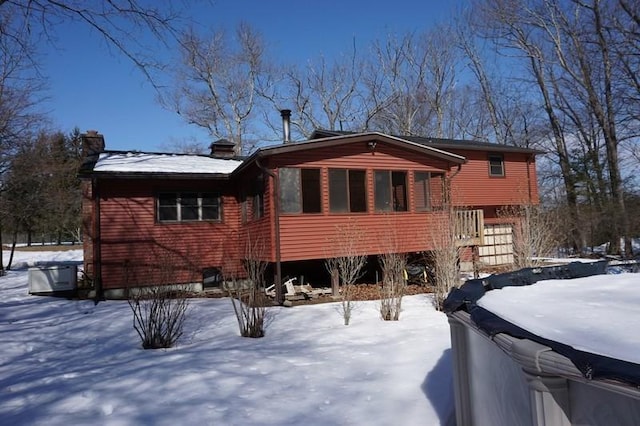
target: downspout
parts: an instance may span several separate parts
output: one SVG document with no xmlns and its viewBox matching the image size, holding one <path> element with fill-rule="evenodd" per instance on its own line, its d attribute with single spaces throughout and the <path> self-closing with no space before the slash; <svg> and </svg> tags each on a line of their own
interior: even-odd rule
<svg viewBox="0 0 640 426">
<path fill-rule="evenodd" d="M 93 177 L 92 180 L 92 186 L 93 184 L 92 192 L 94 200 L 94 212 L 95 216 L 94 225 L 94 241 L 93 245 L 94 253 L 94 266 L 95 270 L 94 283 L 95 290 L 94 303 L 96 304 L 100 301 L 104 300 L 102 282 L 102 272 L 101 249 L 101 236 L 100 213 L 100 198 L 98 182 L 97 178 Z"/>
<path fill-rule="evenodd" d="M 279 178 L 277 174 L 263 166 L 260 162 L 259 156 L 256 160 L 256 164 L 260 170 L 269 175 L 273 180 L 274 187 L 273 194 L 274 215 L 275 229 L 275 263 L 276 267 L 275 276 L 275 286 L 276 302 L 281 305 L 284 301 L 282 289 L 281 268 L 281 255 L 280 232 L 280 191 Z"/>
</svg>

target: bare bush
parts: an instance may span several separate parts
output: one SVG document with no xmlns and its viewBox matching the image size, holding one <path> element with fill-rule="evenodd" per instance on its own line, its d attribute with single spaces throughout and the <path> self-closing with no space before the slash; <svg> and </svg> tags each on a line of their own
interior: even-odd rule
<svg viewBox="0 0 640 426">
<path fill-rule="evenodd" d="M 405 271 L 407 264 L 407 259 L 405 254 L 399 253 L 384 253 L 378 256 L 382 270 L 383 276 L 380 299 L 380 312 L 382 320 L 391 321 L 395 321 L 399 320 L 401 310 L 402 298 L 405 294 L 406 286 Z"/>
<path fill-rule="evenodd" d="M 238 323 L 241 337 L 259 338 L 265 335 L 268 306 L 271 302 L 266 299 L 264 274 L 268 263 L 260 258 L 264 251 L 264 247 L 260 240 L 253 241 L 247 237 L 243 267 L 246 274 L 246 279 L 239 279 L 234 272 L 226 272 L 224 288 L 229 294 Z M 232 267 L 227 270 L 233 271 Z"/>
<path fill-rule="evenodd" d="M 433 249 L 430 253 L 430 260 L 434 270 L 434 302 L 436 309 L 441 310 L 444 301 L 451 290 L 460 284 L 459 270 L 460 254 L 460 248 L 457 243 L 456 228 L 455 224 L 456 218 L 455 212 L 452 208 L 448 208 L 438 222 L 432 234 Z"/>
<path fill-rule="evenodd" d="M 182 335 L 189 304 L 189 293 L 187 285 L 176 284 L 179 280 L 180 265 L 184 265 L 185 257 L 171 250 L 161 249 L 160 253 L 153 253 L 157 262 L 145 267 L 134 267 L 129 261 L 125 265 L 125 278 L 128 303 L 133 313 L 133 326 L 141 340 L 143 349 L 172 348 Z M 155 282 L 150 286 L 146 281 L 151 276 Z M 139 278 L 144 277 L 145 283 Z"/>
<path fill-rule="evenodd" d="M 341 303 L 341 307 L 340 311 L 343 317 L 345 325 L 349 325 L 352 314 L 355 304 L 354 300 L 356 280 L 362 276 L 363 268 L 366 263 L 367 256 L 361 252 L 360 246 L 364 239 L 364 232 L 359 228 L 355 222 L 351 221 L 343 225 L 336 225 L 335 234 L 329 241 L 329 246 L 333 256 L 325 260 L 325 265 L 327 269 L 332 276 L 337 276 L 339 280 L 339 294 Z"/>
<path fill-rule="evenodd" d="M 167 288 L 160 286 L 145 288 L 130 292 L 128 301 L 133 313 L 133 326 L 140 338 L 144 349 L 172 348 L 182 335 L 188 307 L 188 293 L 185 288 L 178 286 Z"/>
<path fill-rule="evenodd" d="M 540 258 L 549 257 L 558 246 L 558 220 L 538 205 L 526 204 L 528 205 L 512 206 L 501 211 L 500 215 L 504 217 L 517 218 L 514 230 L 513 248 L 514 250 L 514 268 L 519 269 L 538 266 L 541 262 Z"/>
<path fill-rule="evenodd" d="M 400 241 L 402 237 L 399 235 L 399 231 L 402 227 L 393 216 L 388 216 L 385 228 L 379 238 L 381 246 L 381 254 L 377 257 L 382 271 L 382 285 L 380 289 L 380 312 L 382 320 L 391 321 L 395 321 L 399 320 L 401 309 L 402 299 L 406 290 L 406 281 L 407 255 L 404 253 L 399 253 L 401 245 Z"/>
</svg>

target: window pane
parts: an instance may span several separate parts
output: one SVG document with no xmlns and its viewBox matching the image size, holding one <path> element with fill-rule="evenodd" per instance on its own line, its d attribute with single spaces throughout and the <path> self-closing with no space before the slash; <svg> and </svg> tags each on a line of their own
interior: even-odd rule
<svg viewBox="0 0 640 426">
<path fill-rule="evenodd" d="M 253 189 L 252 206 L 253 219 L 258 219 L 264 216 L 264 180 L 261 174 L 254 183 Z"/>
<path fill-rule="evenodd" d="M 217 206 L 203 206 L 202 209 L 202 220 L 218 220 L 220 219 L 219 212 L 219 207 Z"/>
<path fill-rule="evenodd" d="M 393 211 L 407 211 L 406 183 L 406 172 L 395 171 L 391 173 L 392 177 L 393 197 Z"/>
<path fill-rule="evenodd" d="M 165 193 L 166 194 L 160 194 L 158 198 L 158 221 L 175 221 L 178 219 L 177 212 L 177 194 L 173 193 L 169 194 Z"/>
<path fill-rule="evenodd" d="M 504 176 L 504 168 L 503 157 L 499 155 L 490 155 L 489 158 L 490 176 Z"/>
<path fill-rule="evenodd" d="M 302 191 L 302 209 L 303 213 L 320 213 L 321 211 L 320 173 L 320 169 L 301 169 Z"/>
<path fill-rule="evenodd" d="M 202 216 L 201 217 L 202 220 L 220 220 L 220 197 L 216 194 L 210 193 L 206 193 L 202 194 L 201 207 Z"/>
<path fill-rule="evenodd" d="M 176 206 L 160 206 L 158 212 L 158 219 L 161 221 L 176 221 L 177 219 L 177 210 Z"/>
<path fill-rule="evenodd" d="M 430 172 L 414 172 L 414 194 L 416 210 L 420 211 L 429 210 L 430 208 L 430 201 L 429 182 Z"/>
<path fill-rule="evenodd" d="M 180 203 L 180 220 L 184 221 L 193 220 L 199 220 L 198 207 L 198 199 L 197 194 L 191 193 L 181 194 Z"/>
<path fill-rule="evenodd" d="M 375 206 L 376 211 L 391 211 L 392 207 L 391 202 L 391 190 L 390 173 L 387 171 L 375 171 L 374 174 L 375 194 L 374 198 Z"/>
<path fill-rule="evenodd" d="M 339 213 L 348 212 L 348 203 L 347 180 L 347 171 L 344 169 L 329 169 L 329 196 L 330 212 Z"/>
<path fill-rule="evenodd" d="M 263 193 L 260 193 L 256 195 L 252 198 L 253 219 L 257 219 L 262 218 L 264 215 L 264 198 Z"/>
<path fill-rule="evenodd" d="M 366 183 L 366 172 L 363 170 L 349 170 L 349 192 L 350 202 L 349 204 L 351 212 L 367 212 Z"/>
<path fill-rule="evenodd" d="M 299 213 L 301 209 L 300 178 L 300 169 L 292 168 L 281 168 L 279 172 L 280 182 L 280 199 L 282 212 L 287 213 Z"/>
</svg>

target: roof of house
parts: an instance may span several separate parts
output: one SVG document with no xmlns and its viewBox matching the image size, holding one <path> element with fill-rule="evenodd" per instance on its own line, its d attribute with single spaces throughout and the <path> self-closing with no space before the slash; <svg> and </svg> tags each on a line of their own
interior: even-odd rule
<svg viewBox="0 0 640 426">
<path fill-rule="evenodd" d="M 369 132 L 365 133 L 355 133 L 336 135 L 324 137 L 320 133 L 318 138 L 297 142 L 291 142 L 283 144 L 260 148 L 249 157 L 238 170 L 238 171 L 250 164 L 257 159 L 274 155 L 319 148 L 328 148 L 341 146 L 350 143 L 355 143 L 366 142 L 374 140 L 401 147 L 415 152 L 432 156 L 454 164 L 462 164 L 466 162 L 465 157 L 438 148 L 417 143 L 405 139 L 376 132 Z"/>
<path fill-rule="evenodd" d="M 454 149 L 475 150 L 499 152 L 529 153 L 534 154 L 542 154 L 542 151 L 530 148 L 487 142 L 483 142 L 472 140 L 464 140 L 436 138 L 408 135 L 394 135 L 393 137 L 415 143 L 421 145 L 443 150 Z M 358 134 L 355 132 L 318 129 L 313 132 L 311 139 L 351 135 Z"/>
<path fill-rule="evenodd" d="M 312 149 L 337 147 L 346 144 L 366 142 L 373 140 L 400 147 L 418 153 L 435 157 L 453 164 L 462 164 L 466 162 L 466 157 L 449 151 L 453 149 L 477 150 L 501 152 L 516 152 L 537 154 L 541 152 L 532 149 L 482 142 L 427 138 L 415 136 L 394 136 L 376 132 L 357 133 L 341 131 L 315 130 L 310 140 L 282 144 L 260 148 L 247 158 L 221 158 L 207 155 L 160 153 L 149 153 L 133 151 L 104 151 L 90 161 L 95 164 L 85 164 L 81 171 L 81 175 L 96 174 L 105 174 L 123 177 L 157 176 L 162 177 L 226 177 L 235 172 L 239 171 L 260 158 Z"/>
<path fill-rule="evenodd" d="M 120 151 L 105 151 L 100 154 L 93 168 L 93 173 L 115 173 L 124 175 L 149 174 L 176 175 L 227 175 L 233 172 L 242 162 L 241 160 L 216 158 L 205 155 L 132 152 Z"/>
</svg>

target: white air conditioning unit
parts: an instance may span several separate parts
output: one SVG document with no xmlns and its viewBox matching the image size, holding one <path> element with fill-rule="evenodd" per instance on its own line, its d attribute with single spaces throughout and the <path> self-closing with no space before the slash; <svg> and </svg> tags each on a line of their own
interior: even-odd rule
<svg viewBox="0 0 640 426">
<path fill-rule="evenodd" d="M 28 273 L 29 294 L 40 293 L 51 293 L 65 291 L 75 291 L 77 284 L 77 269 L 76 265 L 60 265 L 56 266 L 29 268 Z"/>
</svg>

